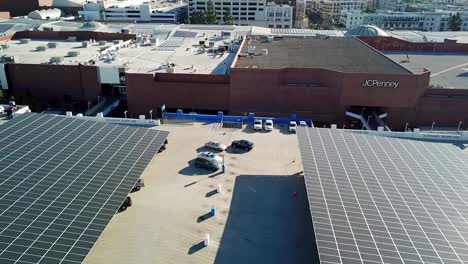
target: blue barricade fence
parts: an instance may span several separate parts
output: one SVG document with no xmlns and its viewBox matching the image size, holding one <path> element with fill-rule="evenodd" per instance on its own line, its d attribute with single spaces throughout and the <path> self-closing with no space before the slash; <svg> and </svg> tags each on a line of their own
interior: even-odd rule
<svg viewBox="0 0 468 264">
<path fill-rule="evenodd" d="M 164 118 L 171 119 L 191 120 L 195 121 L 204 122 L 234 122 L 253 123 L 255 119 L 261 119 L 264 121 L 270 118 L 276 124 L 282 124 L 287 125 L 291 121 L 299 122 L 301 121 L 305 121 L 309 127 L 313 127 L 313 123 L 312 120 L 308 119 L 297 118 L 297 115 L 292 115 L 291 118 L 283 118 L 261 117 L 256 117 L 254 113 L 250 113 L 246 116 L 236 116 L 226 115 L 222 112 L 218 112 L 218 115 L 195 114 L 191 113 L 189 114 L 183 113 L 180 109 L 175 113 L 170 113 L 166 112 L 164 115 Z"/>
</svg>

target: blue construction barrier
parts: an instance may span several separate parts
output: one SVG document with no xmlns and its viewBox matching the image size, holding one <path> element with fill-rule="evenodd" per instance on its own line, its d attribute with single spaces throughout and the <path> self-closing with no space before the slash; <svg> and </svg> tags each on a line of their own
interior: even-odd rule
<svg viewBox="0 0 468 264">
<path fill-rule="evenodd" d="M 166 112 L 163 118 L 172 119 L 189 120 L 203 122 L 240 122 L 248 124 L 254 123 L 254 120 L 259 119 L 264 120 L 271 119 L 276 124 L 281 124 L 286 125 L 290 123 L 290 121 L 294 121 L 298 123 L 302 121 L 306 122 L 309 127 L 313 127 L 313 123 L 312 120 L 308 119 L 297 118 L 297 115 L 292 115 L 291 118 L 284 118 L 262 117 L 256 117 L 254 113 L 250 113 L 246 116 L 238 116 L 224 115 L 224 113 L 220 111 L 217 115 L 195 114 L 191 113 L 186 115 L 181 109 L 178 109 L 176 113 L 170 113 Z"/>
</svg>

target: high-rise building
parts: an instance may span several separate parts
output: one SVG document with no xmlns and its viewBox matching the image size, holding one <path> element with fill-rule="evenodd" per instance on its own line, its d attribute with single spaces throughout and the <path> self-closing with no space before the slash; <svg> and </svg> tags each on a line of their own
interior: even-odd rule
<svg viewBox="0 0 468 264">
<path fill-rule="evenodd" d="M 373 13 L 365 13 L 357 11 L 352 12 L 343 12 L 340 18 L 340 24 L 344 25 L 348 30 L 357 26 L 366 24 L 373 25 L 386 29 L 406 29 L 430 31 L 448 31 L 449 27 L 448 23 L 450 16 L 455 14 L 455 12 L 444 11 L 434 12 L 404 12 L 384 11 Z M 461 15 L 463 22 L 461 31 L 468 31 L 468 12 L 462 12 Z"/>
<path fill-rule="evenodd" d="M 232 0 L 214 0 L 213 2 L 218 22 L 219 21 L 223 23 L 224 14 L 228 9 L 234 19 L 234 24 L 239 25 L 249 25 L 276 28 L 291 28 L 293 24 L 293 6 L 282 4 L 282 5 L 272 2 L 268 2 L 265 0 L 244 0 L 240 1 Z M 194 11 L 206 11 L 209 0 L 189 0 L 189 18 Z"/>
<path fill-rule="evenodd" d="M 368 0 L 320 0 L 318 4 L 318 8 L 321 12 L 326 14 L 333 18 L 333 19 L 338 20 L 342 11 L 358 11 L 366 9 L 368 5 Z"/>
<path fill-rule="evenodd" d="M 110 4 L 102 0 L 98 0 L 97 2 L 90 2 L 83 5 L 83 11 L 77 12 L 86 20 L 122 21 L 154 22 L 161 23 L 174 23 L 183 22 L 187 17 L 187 4 L 180 1 L 167 1 L 161 0 L 148 3 L 140 2 L 142 3 L 134 2 L 138 4 L 120 5 Z"/>
</svg>

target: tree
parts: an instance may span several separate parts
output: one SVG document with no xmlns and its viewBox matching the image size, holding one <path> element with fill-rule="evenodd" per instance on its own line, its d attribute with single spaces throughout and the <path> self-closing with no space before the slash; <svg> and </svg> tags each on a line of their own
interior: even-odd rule
<svg viewBox="0 0 468 264">
<path fill-rule="evenodd" d="M 364 9 L 364 13 L 375 13 L 376 11 L 375 7 L 371 6 L 367 6 L 365 10 Z"/>
<path fill-rule="evenodd" d="M 206 24 L 206 17 L 204 12 L 198 10 L 193 12 L 192 13 L 190 17 L 190 23 L 193 24 Z"/>
<path fill-rule="evenodd" d="M 0 87 L 0 102 L 3 101 L 4 97 L 3 91 Z"/>
<path fill-rule="evenodd" d="M 451 15 L 448 23 L 448 27 L 450 31 L 461 31 L 462 26 L 463 22 L 462 18 L 461 17 L 460 13 L 455 14 L 457 15 Z"/>
<path fill-rule="evenodd" d="M 306 14 L 310 22 L 314 24 L 321 24 L 323 21 L 322 13 L 318 11 L 312 10 L 308 10 L 307 9 Z"/>
<path fill-rule="evenodd" d="M 217 24 L 217 19 L 214 5 L 212 1 L 210 0 L 209 0 L 207 4 L 207 9 L 205 13 L 206 21 L 205 19 L 206 24 Z"/>
<path fill-rule="evenodd" d="M 223 18 L 224 24 L 229 25 L 233 25 L 234 23 L 234 18 L 231 14 L 230 8 L 226 8 L 224 12 L 224 16 Z"/>
</svg>

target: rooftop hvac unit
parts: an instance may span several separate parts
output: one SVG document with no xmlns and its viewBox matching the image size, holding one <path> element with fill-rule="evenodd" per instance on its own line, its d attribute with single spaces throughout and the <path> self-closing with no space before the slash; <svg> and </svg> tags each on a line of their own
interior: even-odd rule
<svg viewBox="0 0 468 264">
<path fill-rule="evenodd" d="M 4 50 L 9 48 L 9 45 L 7 44 L 1 44 L 1 49 Z"/>
<path fill-rule="evenodd" d="M 67 41 L 72 42 L 76 42 L 77 41 L 77 37 L 75 36 L 70 36 L 72 37 L 68 37 L 67 40 Z"/>
<path fill-rule="evenodd" d="M 158 46 L 160 45 L 159 38 L 157 37 L 152 37 L 154 38 L 150 38 L 150 44 L 153 46 Z"/>
<path fill-rule="evenodd" d="M 247 49 L 248 54 L 250 55 L 254 55 L 255 53 L 256 47 L 254 46 L 248 46 Z"/>
<path fill-rule="evenodd" d="M 89 44 L 89 42 L 88 41 L 84 41 L 83 40 L 82 45 L 83 48 L 87 48 Z"/>
<path fill-rule="evenodd" d="M 175 73 L 175 67 L 168 67 L 166 70 L 167 73 Z"/>
<path fill-rule="evenodd" d="M 63 57 L 59 56 L 53 56 L 55 57 L 51 57 L 50 62 L 51 63 L 59 63 L 63 62 Z"/>
<path fill-rule="evenodd" d="M 26 44 L 30 42 L 31 40 L 32 39 L 24 38 L 19 40 L 21 44 Z"/>
<path fill-rule="evenodd" d="M 106 41 L 102 40 L 101 40 L 97 43 L 101 46 L 106 44 Z"/>
<path fill-rule="evenodd" d="M 79 51 L 71 51 L 67 53 L 68 57 L 78 57 L 80 53 Z"/>
<path fill-rule="evenodd" d="M 44 51 L 48 48 L 45 46 L 37 46 L 36 49 L 36 51 Z"/>
<path fill-rule="evenodd" d="M 0 57 L 0 62 L 7 63 L 18 63 L 19 61 L 19 57 L 17 56 L 12 56 L 4 55 Z"/>
<path fill-rule="evenodd" d="M 57 48 L 58 44 L 57 42 L 50 42 L 46 45 L 50 48 Z"/>
<path fill-rule="evenodd" d="M 267 36 L 267 42 L 269 43 L 273 42 L 274 38 L 273 36 Z"/>
<path fill-rule="evenodd" d="M 116 45 L 121 43 L 123 41 L 121 40 L 113 40 L 113 44 L 115 44 Z"/>
</svg>

